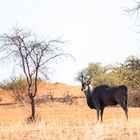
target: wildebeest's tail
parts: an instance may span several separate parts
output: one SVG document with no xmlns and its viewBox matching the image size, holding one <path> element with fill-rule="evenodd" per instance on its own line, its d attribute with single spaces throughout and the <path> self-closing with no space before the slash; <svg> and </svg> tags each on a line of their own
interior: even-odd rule
<svg viewBox="0 0 140 140">
<path fill-rule="evenodd" d="M 127 90 L 127 87 L 124 85 L 120 85 L 119 87 L 125 91 L 127 95 L 128 88 Z"/>
<path fill-rule="evenodd" d="M 128 105 L 128 93 L 127 95 L 128 90 L 127 86 L 123 85 L 118 86 L 120 87 L 125 95 L 125 99 L 124 103 L 127 108 Z"/>
</svg>

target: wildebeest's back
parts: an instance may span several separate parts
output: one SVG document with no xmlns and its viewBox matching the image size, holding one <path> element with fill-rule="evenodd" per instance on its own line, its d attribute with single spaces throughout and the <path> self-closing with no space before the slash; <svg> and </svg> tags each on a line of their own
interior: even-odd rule
<svg viewBox="0 0 140 140">
<path fill-rule="evenodd" d="M 110 87 L 106 88 L 103 90 L 101 90 L 103 91 L 97 94 L 99 94 L 99 98 L 101 99 L 102 104 L 104 104 L 106 106 L 117 105 L 120 101 L 127 100 L 127 87 L 125 85 L 121 85 L 117 87 Z"/>
<path fill-rule="evenodd" d="M 121 85 L 117 87 L 120 89 L 118 90 L 120 90 L 125 94 L 127 94 L 128 89 L 127 88 L 125 85 Z"/>
<path fill-rule="evenodd" d="M 112 105 L 112 101 L 114 104 L 113 96 L 112 92 L 113 92 L 112 88 L 107 85 L 99 85 L 101 86 L 96 86 L 98 87 L 94 88 L 92 97 L 94 97 L 92 99 L 94 103 L 99 104 L 106 104 L 107 103 Z"/>
<path fill-rule="evenodd" d="M 105 89 L 109 87 L 108 85 L 100 85 L 96 87 L 95 87 L 93 91 L 93 95 L 97 93 L 99 93 L 103 91 Z"/>
<path fill-rule="evenodd" d="M 103 91 L 99 93 L 100 97 L 99 98 L 101 99 L 101 103 L 105 106 L 108 106 L 117 105 L 117 100 L 116 102 L 114 93 L 116 92 L 117 88 L 118 87 L 109 87 L 103 90 Z"/>
<path fill-rule="evenodd" d="M 94 88 L 92 97 L 93 97 L 92 99 L 94 103 L 99 104 L 105 106 L 113 106 L 118 104 L 119 103 L 127 100 L 127 87 L 124 85 L 110 87 L 107 85 L 99 85 L 101 86 L 96 86 L 98 87 Z"/>
</svg>

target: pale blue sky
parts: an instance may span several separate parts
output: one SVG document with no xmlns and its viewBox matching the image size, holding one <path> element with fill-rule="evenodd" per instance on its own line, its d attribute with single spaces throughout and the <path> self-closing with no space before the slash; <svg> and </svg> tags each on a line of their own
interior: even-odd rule
<svg viewBox="0 0 140 140">
<path fill-rule="evenodd" d="M 132 7 L 136 4 L 134 0 L 4 0 L 0 2 L 0 34 L 8 31 L 11 27 L 16 25 L 24 27 L 33 29 L 33 31 L 43 36 L 52 38 L 52 39 L 60 37 L 63 40 L 69 40 L 67 45 L 66 51 L 74 56 L 76 60 L 68 59 L 67 58 L 62 62 L 61 60 L 56 66 L 55 62 L 52 66 L 55 70 L 50 77 L 52 82 L 60 82 L 73 85 L 77 84 L 74 78 L 77 72 L 87 66 L 88 62 L 99 62 L 103 64 L 111 64 L 117 62 L 121 62 L 131 55 L 139 55 L 140 49 L 140 43 L 139 34 L 135 33 L 140 29 L 136 26 L 137 22 L 136 18 L 129 17 L 124 11 L 127 7 Z M 0 80 L 6 79 L 12 75 L 13 71 L 9 66 L 5 65 L 1 65 L 0 72 Z"/>
</svg>

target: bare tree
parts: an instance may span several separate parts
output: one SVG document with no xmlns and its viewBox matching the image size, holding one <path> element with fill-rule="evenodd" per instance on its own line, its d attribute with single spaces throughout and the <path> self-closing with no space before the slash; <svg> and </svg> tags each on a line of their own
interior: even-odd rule
<svg viewBox="0 0 140 140">
<path fill-rule="evenodd" d="M 134 8 L 128 8 L 123 11 L 125 11 L 131 15 L 132 15 L 136 14 L 137 18 L 139 16 L 140 8 L 140 1 L 139 1 L 137 2 L 136 2 L 135 6 L 132 7 Z"/>
<path fill-rule="evenodd" d="M 31 112 L 32 110 L 31 119 L 34 120 L 35 118 L 35 101 L 34 99 L 37 93 L 38 87 L 38 80 L 40 75 L 43 76 L 48 77 L 48 72 L 47 74 L 48 66 L 48 62 L 57 58 L 60 58 L 61 56 L 65 56 L 69 55 L 65 53 L 62 50 L 62 45 L 65 43 L 59 40 L 60 39 L 45 41 L 47 40 L 42 40 L 37 37 L 37 35 L 30 33 L 32 32 L 23 28 L 16 27 L 15 29 L 14 27 L 10 33 L 6 33 L 0 36 L 1 45 L 0 48 L 1 60 L 4 60 L 8 58 L 8 62 L 10 60 L 14 61 L 16 65 L 18 64 L 22 69 L 27 81 L 28 85 L 28 87 L 27 92 L 31 101 Z"/>
</svg>

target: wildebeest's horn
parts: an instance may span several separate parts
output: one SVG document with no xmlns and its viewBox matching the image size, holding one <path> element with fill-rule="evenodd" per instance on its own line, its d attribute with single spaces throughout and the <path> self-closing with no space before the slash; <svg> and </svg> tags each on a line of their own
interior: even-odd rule
<svg viewBox="0 0 140 140">
<path fill-rule="evenodd" d="M 81 82 L 83 82 L 84 81 L 84 77 L 82 71 L 81 73 Z"/>
<path fill-rule="evenodd" d="M 92 75 L 88 80 L 89 83 L 93 77 Z"/>
</svg>

